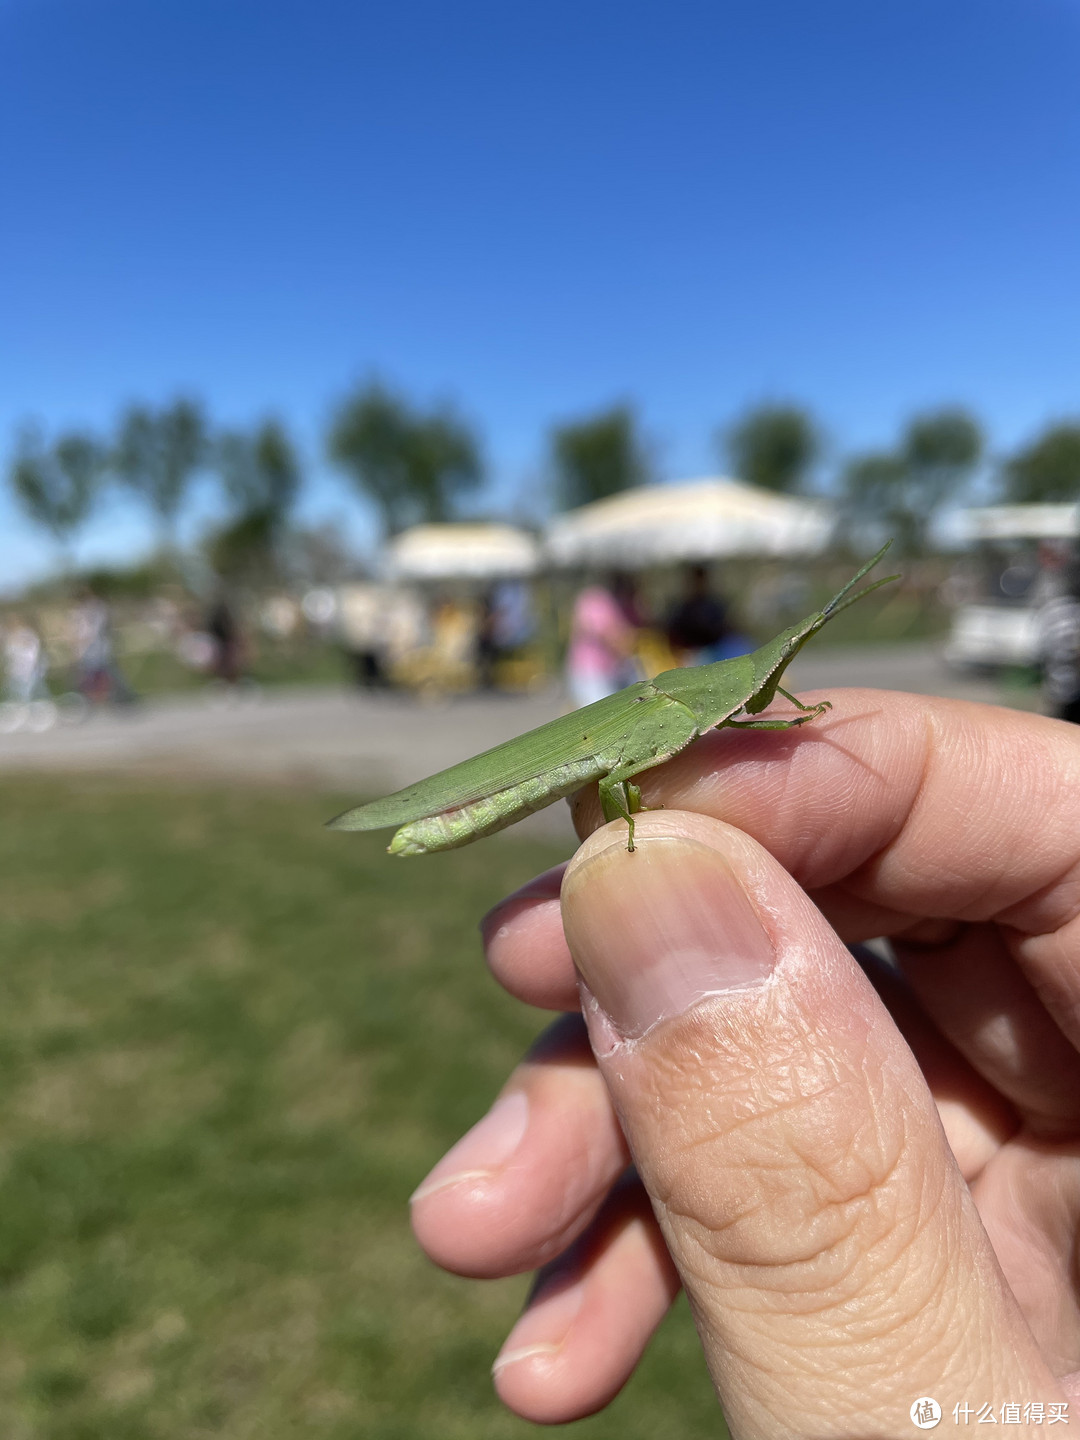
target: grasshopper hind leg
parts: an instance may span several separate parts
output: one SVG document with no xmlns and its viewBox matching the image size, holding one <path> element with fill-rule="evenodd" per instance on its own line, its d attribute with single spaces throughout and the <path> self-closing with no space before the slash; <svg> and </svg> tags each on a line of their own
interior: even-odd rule
<svg viewBox="0 0 1080 1440">
<path fill-rule="evenodd" d="M 686 705 L 663 694 L 655 701 L 649 714 L 643 717 L 621 738 L 614 754 L 602 758 L 607 773 L 597 782 L 604 820 L 624 819 L 628 826 L 628 851 L 633 852 L 635 836 L 634 815 L 644 810 L 640 789 L 633 781 L 635 777 L 660 765 L 684 749 L 700 732 L 697 717 Z"/>
</svg>

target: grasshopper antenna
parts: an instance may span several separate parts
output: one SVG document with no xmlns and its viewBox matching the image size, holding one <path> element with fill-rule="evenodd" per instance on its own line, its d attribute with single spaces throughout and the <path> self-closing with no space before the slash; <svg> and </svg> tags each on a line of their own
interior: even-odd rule
<svg viewBox="0 0 1080 1440">
<path fill-rule="evenodd" d="M 899 574 L 882 577 L 854 594 L 850 593 L 857 584 L 882 558 L 891 546 L 893 540 L 889 539 L 861 568 L 823 609 L 822 614 L 823 619 L 831 618 L 873 591 L 900 578 Z"/>
</svg>

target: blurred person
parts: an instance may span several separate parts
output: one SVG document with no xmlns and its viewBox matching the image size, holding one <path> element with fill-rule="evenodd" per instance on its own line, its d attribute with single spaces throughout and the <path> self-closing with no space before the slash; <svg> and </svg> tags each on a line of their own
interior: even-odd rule
<svg viewBox="0 0 1080 1440">
<path fill-rule="evenodd" d="M 496 668 L 502 652 L 498 631 L 496 599 L 493 591 L 482 596 L 479 607 L 475 640 L 476 651 L 475 662 L 478 689 L 488 691 L 496 690 Z"/>
<path fill-rule="evenodd" d="M 668 640 L 681 665 L 690 666 L 710 663 L 748 653 L 753 647 L 752 642 L 732 627 L 726 602 L 711 590 L 707 566 L 699 563 L 688 567 L 685 574 L 684 596 L 670 611 L 666 627 Z"/>
<path fill-rule="evenodd" d="M 119 669 L 115 654 L 111 612 L 108 603 L 89 586 L 83 586 L 79 599 L 70 613 L 69 622 L 78 693 L 91 705 L 110 703 L 125 704 L 133 701 L 135 696 Z"/>
<path fill-rule="evenodd" d="M 473 602 L 443 595 L 436 600 L 433 607 L 431 626 L 433 647 L 440 660 L 447 665 L 456 667 L 468 663 L 475 650 L 480 617 L 478 608 Z"/>
<path fill-rule="evenodd" d="M 384 592 L 383 624 L 384 646 L 383 655 L 387 673 L 392 682 L 395 668 L 424 645 L 430 643 L 431 629 L 428 609 L 421 595 L 415 590 L 391 587 Z"/>
<path fill-rule="evenodd" d="M 388 619 L 386 595 L 382 587 L 364 583 L 351 583 L 341 587 L 337 599 L 337 627 L 340 644 L 352 669 L 355 682 L 360 689 L 386 689 L 390 683 L 387 671 Z"/>
<path fill-rule="evenodd" d="M 626 572 L 614 572 L 609 581 L 611 592 L 625 619 L 636 630 L 646 628 L 649 622 L 639 595 L 637 582 L 633 575 Z"/>
<path fill-rule="evenodd" d="M 1071 723 L 1080 723 L 1080 558 L 1073 557 L 1061 570 L 1060 592 L 1046 603 L 1038 611 L 1038 650 L 1042 673 L 1044 705 L 1048 714 Z"/>
<path fill-rule="evenodd" d="M 495 588 L 493 594 L 495 640 L 503 652 L 518 649 L 529 642 L 536 633 L 536 623 L 529 586 L 521 580 L 500 582 Z"/>
<path fill-rule="evenodd" d="M 476 662 L 478 685 L 485 690 L 497 689 L 496 673 L 499 663 L 511 656 L 529 641 L 536 630 L 528 587 L 522 581 L 506 581 L 495 586 L 482 597 L 476 642 Z"/>
<path fill-rule="evenodd" d="M 58 717 L 58 709 L 51 697 L 46 681 L 48 662 L 44 646 L 38 631 L 21 616 L 13 615 L 3 632 L 3 700 L 0 704 L 0 733 L 11 733 L 24 728 L 40 733 L 53 727 Z"/>
<path fill-rule="evenodd" d="M 634 651 L 638 628 L 632 616 L 636 616 L 633 582 L 626 576 L 612 575 L 606 585 L 590 585 L 578 594 L 573 609 L 566 673 L 568 690 L 575 707 L 582 707 L 616 692 L 639 677 Z"/>
<path fill-rule="evenodd" d="M 1033 582 L 1025 597 L 1026 603 L 1039 607 L 1064 593 L 1070 582 L 1071 572 L 1075 562 L 1072 544 L 1068 541 L 1041 539 L 1038 544 L 1034 562 L 1035 574 Z"/>
<path fill-rule="evenodd" d="M 48 662 L 40 635 L 22 616 L 16 614 L 11 617 L 3 635 L 4 691 L 5 700 L 13 704 L 25 706 L 36 700 L 50 698 L 46 681 Z"/>
<path fill-rule="evenodd" d="M 247 648 L 244 635 L 235 610 L 225 593 L 221 592 L 214 601 L 207 615 L 204 630 L 213 642 L 214 649 L 210 665 L 211 674 L 220 683 L 231 688 L 237 686 L 245 678 L 247 659 Z"/>
</svg>

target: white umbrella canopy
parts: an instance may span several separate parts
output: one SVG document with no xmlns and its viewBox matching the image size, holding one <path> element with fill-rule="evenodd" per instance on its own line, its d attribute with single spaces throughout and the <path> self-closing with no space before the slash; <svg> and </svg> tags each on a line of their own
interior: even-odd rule
<svg viewBox="0 0 1080 1440">
<path fill-rule="evenodd" d="M 556 566 L 615 566 L 633 568 L 684 561 L 700 561 L 743 554 L 777 556 L 817 554 L 827 545 L 834 525 L 829 508 L 817 502 L 780 495 L 723 477 L 632 489 L 554 518 L 546 533 L 546 552 Z"/>
<path fill-rule="evenodd" d="M 419 525 L 402 532 L 389 542 L 386 567 L 389 579 L 401 581 L 443 581 L 469 579 L 489 581 L 527 577 L 535 573 L 540 563 L 540 548 L 531 534 L 515 527 L 498 524 L 447 523 Z"/>
</svg>

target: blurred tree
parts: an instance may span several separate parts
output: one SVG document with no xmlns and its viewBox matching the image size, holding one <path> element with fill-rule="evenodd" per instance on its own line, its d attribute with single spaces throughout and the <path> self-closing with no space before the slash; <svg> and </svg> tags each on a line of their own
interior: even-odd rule
<svg viewBox="0 0 1080 1440">
<path fill-rule="evenodd" d="M 639 435 L 636 417 L 630 406 L 620 405 L 586 419 L 556 427 L 552 430 L 550 442 L 560 501 L 564 508 L 573 508 L 615 494 L 643 483 L 649 479 L 651 469 L 644 443 Z"/>
<path fill-rule="evenodd" d="M 894 538 L 899 554 L 918 554 L 927 548 L 931 523 L 942 506 L 960 498 L 962 490 L 981 457 L 984 439 L 978 422 L 963 409 L 951 407 L 913 417 L 905 427 L 897 452 L 875 452 L 853 458 L 844 469 L 843 486 L 849 516 L 855 529 L 868 526 Z"/>
<path fill-rule="evenodd" d="M 331 425 L 327 445 L 330 460 L 348 473 L 358 491 L 373 500 L 380 513 L 385 533 L 391 535 L 418 521 L 443 521 L 452 517 L 459 496 L 477 487 L 483 475 L 479 444 L 471 429 L 447 407 L 426 414 L 414 410 L 407 401 L 375 380 L 341 403 Z"/>
<path fill-rule="evenodd" d="M 177 519 L 192 478 L 208 457 L 209 450 L 206 424 L 201 407 L 194 400 L 179 398 L 172 405 L 156 411 L 144 405 L 132 405 L 122 417 L 112 459 L 112 467 L 123 482 L 144 499 L 155 516 L 162 550 L 175 550 Z"/>
<path fill-rule="evenodd" d="M 913 417 L 908 423 L 902 436 L 901 449 L 906 468 L 910 509 L 927 520 L 945 502 L 955 500 L 982 456 L 984 440 L 980 424 L 964 409 L 951 407 Z"/>
<path fill-rule="evenodd" d="M 212 531 L 207 539 L 205 549 L 206 557 L 214 573 L 223 580 L 257 585 L 269 582 L 276 573 L 275 538 L 270 515 L 265 511 L 243 512 Z"/>
<path fill-rule="evenodd" d="M 301 474 L 296 452 L 281 423 L 268 419 L 251 434 L 225 432 L 217 442 L 215 462 L 233 507 L 233 517 L 211 536 L 207 549 L 211 565 L 221 577 L 255 582 L 271 578 L 278 571 L 279 551 L 291 509 L 299 489 Z"/>
<path fill-rule="evenodd" d="M 334 463 L 348 472 L 357 490 L 371 498 L 380 512 L 385 532 L 392 536 L 405 526 L 410 500 L 405 454 L 408 442 L 409 414 L 403 401 L 385 389 L 376 381 L 345 401 L 338 409 L 328 437 L 328 453 Z"/>
<path fill-rule="evenodd" d="M 900 553 L 910 553 L 916 547 L 917 537 L 913 532 L 912 518 L 907 508 L 906 491 L 907 469 L 901 456 L 887 452 L 869 452 L 848 461 L 843 474 L 844 516 L 850 523 L 850 529 L 855 532 L 867 526 L 879 527 L 892 537 Z"/>
<path fill-rule="evenodd" d="M 331 521 L 312 527 L 291 527 L 286 537 L 286 563 L 289 574 L 296 583 L 303 586 L 335 586 L 362 573 L 360 565 L 347 540 L 347 532 L 343 521 Z"/>
<path fill-rule="evenodd" d="M 300 483 L 300 469 L 294 446 L 280 422 L 272 419 L 264 422 L 250 435 L 239 432 L 224 432 L 218 441 L 217 464 L 227 493 L 238 514 L 265 513 L 276 527 L 284 523 L 297 495 Z"/>
<path fill-rule="evenodd" d="M 463 423 L 448 410 L 443 409 L 414 419 L 408 433 L 405 454 L 410 488 L 422 519 L 429 522 L 441 522 L 452 519 L 456 497 L 478 485 L 483 473 L 476 440 Z"/>
<path fill-rule="evenodd" d="M 1080 500 L 1080 422 L 1058 422 L 1048 427 L 1033 443 L 1010 458 L 1004 467 L 1008 499 L 1014 503 L 1063 502 Z"/>
<path fill-rule="evenodd" d="M 79 581 L 89 587 L 95 595 L 105 600 L 128 599 L 147 600 L 160 593 L 164 587 L 176 583 L 176 572 L 167 564 L 163 564 L 159 556 L 131 566 L 97 565 L 79 571 Z"/>
<path fill-rule="evenodd" d="M 46 446 L 38 429 L 28 426 L 20 433 L 10 476 L 14 497 L 28 517 L 51 533 L 61 550 L 66 568 L 70 568 L 72 559 L 71 548 L 74 537 L 90 514 L 98 496 L 106 458 L 102 445 L 89 433 L 72 431 L 61 434 L 50 446 Z"/>
<path fill-rule="evenodd" d="M 750 409 L 725 432 L 719 432 L 717 439 L 721 457 L 726 456 L 735 475 L 746 482 L 774 491 L 793 492 L 802 488 L 809 471 L 821 453 L 822 443 L 819 431 L 809 413 L 799 406 L 787 404 L 767 404 Z"/>
</svg>

